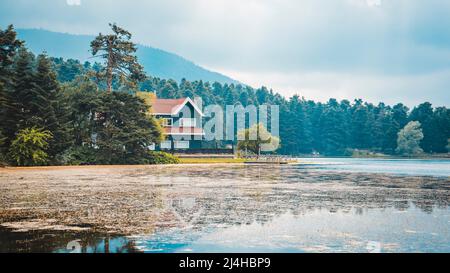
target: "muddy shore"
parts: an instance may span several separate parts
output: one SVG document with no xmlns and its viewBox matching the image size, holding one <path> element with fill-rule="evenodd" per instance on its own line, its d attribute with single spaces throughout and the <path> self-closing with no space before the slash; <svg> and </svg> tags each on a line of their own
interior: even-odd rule
<svg viewBox="0 0 450 273">
<path fill-rule="evenodd" d="M 309 209 L 341 210 L 392 207 L 402 210 L 411 202 L 425 211 L 431 211 L 435 207 L 448 207 L 450 199 L 450 182 L 448 178 L 430 177 L 408 177 L 380 174 L 323 172 L 308 168 L 299 169 L 295 166 L 276 166 L 272 167 L 233 165 L 221 166 L 120 166 L 19 168 L 0 169 L 0 226 L 21 232 L 36 230 L 52 230 L 78 232 L 91 231 L 113 234 L 150 234 L 156 230 L 174 227 L 181 228 L 189 223 L 201 228 L 205 223 L 227 225 L 242 224 L 256 220 L 267 221 L 274 216 L 287 211 L 299 214 Z"/>
</svg>

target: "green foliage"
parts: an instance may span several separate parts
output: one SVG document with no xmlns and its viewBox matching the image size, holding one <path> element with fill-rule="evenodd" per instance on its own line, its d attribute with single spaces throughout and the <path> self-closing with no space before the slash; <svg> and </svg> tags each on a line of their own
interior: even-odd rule
<svg viewBox="0 0 450 273">
<path fill-rule="evenodd" d="M 33 166 L 46 165 L 48 162 L 48 157 L 47 150 L 49 146 L 48 142 L 53 138 L 53 137 L 50 131 L 39 128 L 34 127 L 32 128 L 26 128 L 19 131 L 17 135 L 10 148 L 10 157 L 16 165 L 21 166 Z"/>
<path fill-rule="evenodd" d="M 75 165 L 73 166 L 82 165 L 95 165 L 97 161 L 97 158 L 96 151 L 94 148 L 86 146 L 74 146 L 67 150 L 59 156 L 58 161 L 63 165 Z"/>
<path fill-rule="evenodd" d="M 6 139 L 3 135 L 1 131 L 0 132 L 0 167 L 5 166 L 6 164 L 6 159 L 7 161 L 5 154 L 5 150 L 4 146 L 3 146 L 6 140 Z"/>
<path fill-rule="evenodd" d="M 12 64 L 18 49 L 23 46 L 23 41 L 17 39 L 17 34 L 12 25 L 10 25 L 4 30 L 0 29 L 0 69 L 5 69 Z"/>
<path fill-rule="evenodd" d="M 99 161 L 106 164 L 140 163 L 141 158 L 147 153 L 148 146 L 154 143 L 160 142 L 161 136 L 161 132 L 155 129 L 159 128 L 155 119 L 147 116 L 147 106 L 140 98 L 125 93 L 117 92 L 111 93 L 100 93 L 100 104 L 96 106 L 95 113 L 94 129 L 96 137 L 93 143 L 98 149 L 98 153 Z"/>
<path fill-rule="evenodd" d="M 409 156 L 413 155 L 417 155 L 423 153 L 423 151 L 420 147 L 420 142 L 423 140 L 424 136 L 422 132 L 421 126 L 420 122 L 412 121 L 407 124 L 398 134 L 398 146 L 396 150 L 398 154 Z"/>
<path fill-rule="evenodd" d="M 138 82 L 145 79 L 143 68 L 137 61 L 137 57 L 134 55 L 137 49 L 135 44 L 130 41 L 131 37 L 131 33 L 119 27 L 115 24 L 109 24 L 114 34 L 107 35 L 99 34 L 91 43 L 91 47 L 93 56 L 99 57 L 105 60 L 105 65 L 104 72 L 97 74 L 106 81 L 108 93 L 112 91 L 113 84 L 114 80 L 129 87 L 134 88 Z"/>
<path fill-rule="evenodd" d="M 121 92 L 114 92 L 110 93 L 102 92 L 97 93 L 90 90 L 73 90 L 69 87 L 66 91 L 68 95 L 68 99 L 71 103 L 70 108 L 71 131 L 73 132 L 75 146 L 87 146 L 95 149 L 96 158 L 95 162 L 101 164 L 141 164 L 143 159 L 147 156 L 148 146 L 152 143 L 159 143 L 162 138 L 162 133 L 161 128 L 157 122 L 153 117 L 148 115 L 148 107 L 143 100 L 135 96 Z"/>
<path fill-rule="evenodd" d="M 34 126 L 40 126 L 52 132 L 54 137 L 50 143 L 49 153 L 52 158 L 64 151 L 70 144 L 69 136 L 70 132 L 68 125 L 69 122 L 68 117 L 69 112 L 67 103 L 64 99 L 61 90 L 60 85 L 57 79 L 56 73 L 53 71 L 51 61 L 45 54 L 42 54 L 37 57 L 37 64 L 35 76 L 35 83 L 36 95 L 32 100 L 35 105 L 35 109 L 32 114 L 39 123 Z"/>
<path fill-rule="evenodd" d="M 419 144 L 426 153 L 446 153 L 450 136 L 450 110 L 445 107 L 434 108 L 428 103 L 421 104 L 411 111 L 402 104 L 391 106 L 380 103 L 376 105 L 358 100 L 352 101 L 331 99 L 325 103 L 310 101 L 298 96 L 287 99 L 265 87 L 256 89 L 239 84 L 226 84 L 181 80 L 180 84 L 174 80 L 148 77 L 143 81 L 142 69 L 134 55 L 136 48 L 130 41 L 132 34 L 112 24 L 112 35 L 100 35 L 91 43 L 93 55 L 103 58 L 104 64 L 81 63 L 76 60 L 64 60 L 60 58 L 50 58 L 41 54 L 36 58 L 22 46 L 22 41 L 17 40 L 12 26 L 0 31 L 0 130 L 4 135 L 0 150 L 8 151 L 18 131 L 35 126 L 50 131 L 53 135 L 47 151 L 49 162 L 53 164 L 141 164 L 148 156 L 146 145 L 161 141 L 161 127 L 148 113 L 148 105 L 132 95 L 137 90 L 152 91 L 160 98 L 201 97 L 204 105 L 217 104 L 223 107 L 228 104 L 256 105 L 271 104 L 280 106 L 280 138 L 283 144 L 276 153 L 296 155 L 316 152 L 327 155 L 350 155 L 357 150 L 357 156 L 365 156 L 396 153 L 399 132 L 411 121 L 421 122 L 424 138 Z M 100 90 L 122 90 L 109 94 Z M 217 143 L 221 147 L 227 143 Z"/>
<path fill-rule="evenodd" d="M 162 152 L 149 151 L 147 156 L 143 163 L 146 164 L 153 164 L 151 165 L 160 164 L 178 164 L 180 163 L 180 159 L 173 155 L 168 153 Z"/>
<path fill-rule="evenodd" d="M 247 129 L 241 130 L 243 131 L 238 132 L 238 139 L 240 139 L 238 142 L 238 149 L 242 151 L 249 151 L 255 154 L 259 155 L 263 152 L 273 152 L 277 150 L 280 144 L 280 140 L 276 137 L 271 135 L 263 125 L 264 124 L 254 124 L 253 126 Z"/>
<path fill-rule="evenodd" d="M 448 142 L 447 146 L 446 147 L 448 152 L 450 153 L 450 137 L 447 142 Z"/>
</svg>

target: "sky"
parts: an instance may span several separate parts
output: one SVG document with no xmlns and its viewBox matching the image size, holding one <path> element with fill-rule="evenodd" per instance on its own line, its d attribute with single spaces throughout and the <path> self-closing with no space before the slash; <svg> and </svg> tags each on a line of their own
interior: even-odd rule
<svg viewBox="0 0 450 273">
<path fill-rule="evenodd" d="M 347 99 L 361 98 L 374 103 L 381 101 L 391 104 L 401 102 L 411 106 L 428 100 L 436 106 L 450 106 L 450 1 L 445 0 L 210 0 L 32 0 L 0 0 L 0 26 L 12 23 L 18 28 L 37 28 L 77 34 L 95 34 L 108 31 L 108 22 L 114 22 L 133 33 L 135 42 L 163 49 L 180 55 L 204 67 L 224 74 L 254 87 L 266 86 L 288 97 L 296 94 L 309 99 L 325 101 L 330 98 Z"/>
</svg>

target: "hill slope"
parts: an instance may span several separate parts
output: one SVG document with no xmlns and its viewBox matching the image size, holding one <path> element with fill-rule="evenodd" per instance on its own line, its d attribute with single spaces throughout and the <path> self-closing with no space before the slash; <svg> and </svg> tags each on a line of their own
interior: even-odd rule
<svg viewBox="0 0 450 273">
<path fill-rule="evenodd" d="M 139 45 L 137 53 L 139 61 L 144 67 L 148 74 L 160 78 L 180 80 L 184 78 L 191 81 L 196 80 L 225 83 L 239 83 L 230 78 L 219 73 L 207 70 L 175 54 L 147 46 Z M 55 57 L 59 57 L 77 59 L 84 62 L 91 56 L 89 49 L 90 43 L 95 36 L 67 34 L 38 29 L 17 29 L 19 38 L 26 41 L 26 45 L 30 50 L 36 54 L 46 51 L 48 55 Z"/>
</svg>

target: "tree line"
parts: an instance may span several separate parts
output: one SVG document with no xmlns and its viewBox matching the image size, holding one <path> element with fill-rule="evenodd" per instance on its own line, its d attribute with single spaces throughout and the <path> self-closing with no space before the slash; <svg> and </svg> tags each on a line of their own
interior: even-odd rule
<svg viewBox="0 0 450 273">
<path fill-rule="evenodd" d="M 445 107 L 435 107 L 427 102 L 410 109 L 401 103 L 392 106 L 381 103 L 376 105 L 359 99 L 352 101 L 331 99 L 326 103 L 309 100 L 299 96 L 287 98 L 265 87 L 255 88 L 239 84 L 225 84 L 196 81 L 162 79 L 146 75 L 133 54 L 137 48 L 130 42 L 131 34 L 112 24 L 113 35 L 98 35 L 91 45 L 93 55 L 99 57 L 100 61 L 91 63 L 48 57 L 45 53 L 35 56 L 26 49 L 23 41 L 18 40 L 12 26 L 0 32 L 1 49 L 0 54 L 0 149 L 3 160 L 26 165 L 25 161 L 35 158 L 41 164 L 74 164 L 88 162 L 107 164 L 136 163 L 151 162 L 154 157 L 148 156 L 147 145 L 162 140 L 160 125 L 148 113 L 150 106 L 133 94 L 137 91 L 154 92 L 159 98 L 202 97 L 204 104 L 234 105 L 239 104 L 244 106 L 270 104 L 280 106 L 280 134 L 281 146 L 277 153 L 293 155 L 317 153 L 325 155 L 351 155 L 358 151 L 367 151 L 386 154 L 407 154 L 406 150 L 421 151 L 428 153 L 446 153 L 449 147 L 450 129 L 450 110 Z M 418 147 L 405 148 L 404 142 L 417 143 Z M 412 126 L 406 127 L 410 122 L 417 122 Z"/>
<path fill-rule="evenodd" d="M 212 83 L 200 81 L 188 81 L 184 79 L 179 82 L 171 79 L 162 79 L 154 77 L 149 77 L 138 85 L 138 90 L 154 92 L 160 98 L 201 97 L 205 105 L 216 104 L 223 106 L 240 104 L 244 106 L 253 105 L 273 104 L 280 106 L 280 131 L 281 147 L 278 153 L 295 155 L 317 153 L 328 155 L 350 155 L 356 150 L 364 150 L 392 155 L 397 154 L 398 142 L 398 134 L 409 122 L 416 121 L 420 123 L 420 129 L 424 135 L 420 142 L 421 149 L 427 153 L 447 153 L 450 135 L 450 109 L 443 107 L 433 107 L 430 103 L 425 102 L 411 109 L 401 103 L 391 106 L 381 102 L 376 105 L 357 99 L 352 102 L 348 100 L 338 101 L 332 98 L 327 103 L 311 101 L 299 96 L 293 96 L 287 99 L 275 92 L 264 87 L 256 89 L 243 85 Z M 75 80 L 77 76 L 88 74 L 90 70 L 98 69 L 99 63 L 92 64 L 87 62 L 83 64 L 74 60 L 55 59 L 55 68 L 61 81 L 69 82 Z"/>
<path fill-rule="evenodd" d="M 112 56 L 114 67 L 120 67 L 120 73 L 113 69 L 107 70 L 107 65 L 98 70 L 70 71 L 78 79 L 69 81 L 62 81 L 58 78 L 63 74 L 54 70 L 58 64 L 56 59 L 49 58 L 45 53 L 36 56 L 27 50 L 23 42 L 17 39 L 13 25 L 0 32 L 0 162 L 23 166 L 39 165 L 82 164 L 146 164 L 176 161 L 174 158 L 149 152 L 148 146 L 163 139 L 160 125 L 149 113 L 150 106 L 141 99 L 127 92 L 107 92 L 102 86 L 115 80 L 117 85 L 131 85 L 137 81 L 136 76 L 140 71 L 135 59 L 125 57 L 131 53 L 130 44 L 122 52 L 120 48 L 113 51 L 123 59 Z M 113 44 L 121 46 L 122 39 L 126 44 L 129 37 L 116 28 L 118 39 Z M 98 35 L 96 43 L 101 39 L 112 40 L 112 37 Z M 103 51 L 97 45 L 93 45 L 96 53 Z M 127 68 L 130 73 L 124 73 Z"/>
</svg>

